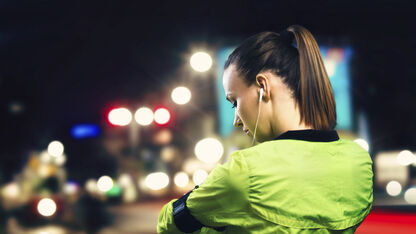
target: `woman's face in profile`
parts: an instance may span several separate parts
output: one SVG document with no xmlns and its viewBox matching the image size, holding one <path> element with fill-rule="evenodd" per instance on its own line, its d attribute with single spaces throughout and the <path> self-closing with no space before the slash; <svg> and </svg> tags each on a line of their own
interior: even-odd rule
<svg viewBox="0 0 416 234">
<path fill-rule="evenodd" d="M 228 101 L 232 104 L 235 109 L 234 126 L 237 127 L 242 127 L 243 131 L 248 135 L 253 136 L 256 121 L 258 108 L 258 87 L 254 85 L 248 86 L 246 82 L 239 74 L 236 70 L 234 65 L 230 65 L 224 72 L 223 79 L 223 85 L 226 97 Z M 261 134 L 260 129 L 261 122 L 260 120 L 256 135 L 256 139 Z"/>
</svg>

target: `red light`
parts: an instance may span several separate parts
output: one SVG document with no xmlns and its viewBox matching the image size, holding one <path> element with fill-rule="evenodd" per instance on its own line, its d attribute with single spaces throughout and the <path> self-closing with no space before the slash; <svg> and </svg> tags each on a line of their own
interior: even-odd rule
<svg viewBox="0 0 416 234">
<path fill-rule="evenodd" d="M 168 109 L 161 107 L 163 108 L 159 108 L 154 111 L 154 119 L 156 123 L 160 125 L 164 125 L 168 124 L 171 119 L 171 115 L 169 110 Z"/>
</svg>

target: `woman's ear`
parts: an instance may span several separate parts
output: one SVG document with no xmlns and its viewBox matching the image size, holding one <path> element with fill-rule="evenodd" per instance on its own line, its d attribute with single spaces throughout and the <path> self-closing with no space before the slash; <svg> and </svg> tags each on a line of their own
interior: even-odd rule
<svg viewBox="0 0 416 234">
<path fill-rule="evenodd" d="M 270 77 L 266 74 L 268 73 L 258 73 L 256 77 L 256 85 L 258 86 L 258 90 L 260 90 L 260 88 L 263 88 L 263 95 L 262 100 L 266 101 L 266 102 L 270 100 L 270 79 L 269 81 Z"/>
</svg>

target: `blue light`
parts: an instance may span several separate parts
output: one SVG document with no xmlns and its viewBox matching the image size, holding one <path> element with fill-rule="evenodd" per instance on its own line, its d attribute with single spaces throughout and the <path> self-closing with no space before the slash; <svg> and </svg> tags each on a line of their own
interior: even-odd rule
<svg viewBox="0 0 416 234">
<path fill-rule="evenodd" d="M 217 72 L 217 80 L 216 84 L 217 92 L 218 111 L 219 127 L 219 132 L 222 137 L 226 137 L 236 128 L 233 126 L 234 116 L 234 109 L 231 108 L 232 104 L 227 101 L 224 92 L 222 80 L 223 72 L 223 67 L 228 57 L 236 47 L 230 47 L 228 48 L 224 48 L 219 51 L 217 55 L 217 65 L 218 63 Z"/>
<path fill-rule="evenodd" d="M 100 130 L 99 129 L 97 125 L 91 124 L 81 124 L 77 125 L 74 125 L 71 129 L 71 136 L 75 139 L 91 138 L 99 136 L 98 135 Z"/>
<path fill-rule="evenodd" d="M 353 126 L 353 110 L 351 92 L 350 64 L 350 62 L 353 52 L 353 51 L 350 47 L 334 48 L 329 47 L 321 46 L 321 52 L 324 59 L 328 58 L 329 54 L 333 50 L 337 50 L 341 54 L 336 62 L 335 70 L 333 75 L 329 77 L 332 87 L 336 104 L 337 124 L 336 129 L 351 130 Z"/>
</svg>

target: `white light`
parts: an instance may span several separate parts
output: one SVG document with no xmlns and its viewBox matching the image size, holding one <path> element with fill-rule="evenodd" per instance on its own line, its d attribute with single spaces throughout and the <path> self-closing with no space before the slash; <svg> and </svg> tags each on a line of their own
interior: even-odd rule
<svg viewBox="0 0 416 234">
<path fill-rule="evenodd" d="M 176 151 L 174 147 L 168 146 L 167 146 L 163 148 L 162 149 L 160 153 L 161 159 L 166 162 L 169 162 L 173 160 L 175 156 Z"/>
<path fill-rule="evenodd" d="M 132 114 L 131 113 L 128 109 L 124 108 L 119 108 L 111 110 L 108 116 L 109 121 L 114 125 L 122 126 L 126 126 L 127 125 L 131 122 L 132 118 Z"/>
<path fill-rule="evenodd" d="M 190 63 L 193 69 L 199 72 L 204 72 L 209 70 L 212 65 L 212 60 L 210 55 L 204 52 L 198 52 L 194 54 L 193 54 L 190 60 Z"/>
<path fill-rule="evenodd" d="M 162 125 L 168 123 L 170 119 L 170 115 L 169 111 L 165 108 L 160 108 L 156 110 L 154 116 L 155 122 Z"/>
<path fill-rule="evenodd" d="M 413 153 L 408 150 L 404 150 L 400 152 L 397 157 L 397 160 L 400 165 L 407 166 L 415 162 L 416 162 L 416 157 Z"/>
<path fill-rule="evenodd" d="M 94 193 L 98 191 L 97 182 L 95 179 L 88 179 L 85 184 L 85 189 L 90 193 Z"/>
<path fill-rule="evenodd" d="M 66 156 L 63 154 L 61 155 L 60 156 L 55 158 L 55 164 L 58 166 L 63 166 L 65 164 L 66 160 Z"/>
<path fill-rule="evenodd" d="M 335 61 L 332 59 L 325 59 L 324 61 L 324 65 L 326 69 L 328 76 L 330 76 L 330 77 L 334 75 L 336 70 L 336 65 L 337 65 L 336 61 Z"/>
<path fill-rule="evenodd" d="M 20 194 L 20 189 L 17 183 L 13 182 L 10 183 L 3 187 L 2 192 L 3 197 L 8 198 L 17 198 Z"/>
<path fill-rule="evenodd" d="M 113 186 L 113 180 L 108 176 L 103 176 L 101 177 L 100 177 L 97 183 L 97 185 L 98 189 L 102 192 L 106 192 L 110 190 Z"/>
<path fill-rule="evenodd" d="M 75 194 L 78 190 L 78 185 L 74 183 L 70 182 L 69 182 L 65 184 L 64 188 L 64 192 L 66 195 L 70 195 Z"/>
<path fill-rule="evenodd" d="M 152 110 L 146 107 L 142 107 L 137 110 L 134 117 L 135 117 L 136 122 L 141 125 L 144 126 L 150 125 L 153 121 L 154 117 Z"/>
<path fill-rule="evenodd" d="M 402 188 L 399 182 L 395 181 L 391 181 L 387 184 L 386 189 L 387 193 L 391 196 L 395 196 L 399 195 L 402 189 Z"/>
<path fill-rule="evenodd" d="M 46 164 L 52 162 L 53 158 L 52 157 L 48 152 L 44 151 L 43 151 L 40 156 L 40 160 L 41 162 Z"/>
<path fill-rule="evenodd" d="M 168 129 L 161 129 L 161 130 L 153 135 L 153 143 L 160 145 L 164 145 L 170 143 L 172 139 L 172 132 Z"/>
<path fill-rule="evenodd" d="M 49 154 L 55 157 L 58 157 L 62 155 L 64 151 L 64 147 L 62 143 L 58 141 L 53 141 L 48 145 L 48 149 L 47 149 Z"/>
<path fill-rule="evenodd" d="M 43 178 L 45 178 L 49 176 L 53 173 L 53 169 L 51 169 L 52 167 L 50 165 L 43 164 L 39 165 L 39 166 L 37 170 L 37 173 Z"/>
<path fill-rule="evenodd" d="M 55 213 L 57 208 L 56 204 L 52 199 L 48 198 L 45 198 L 40 200 L 37 206 L 38 212 L 42 215 L 47 217 L 51 216 Z"/>
<path fill-rule="evenodd" d="M 184 172 L 179 172 L 175 175 L 174 179 L 174 183 L 179 187 L 183 187 L 187 186 L 189 182 L 189 178 L 187 174 Z"/>
<path fill-rule="evenodd" d="M 148 175 L 145 179 L 145 185 L 149 188 L 153 190 L 159 190 L 165 188 L 169 183 L 169 178 L 166 173 L 160 172 L 156 172 Z"/>
<path fill-rule="evenodd" d="M 132 178 L 127 174 L 121 174 L 118 179 L 118 183 L 121 187 L 125 187 L 130 185 L 133 184 Z"/>
<path fill-rule="evenodd" d="M 171 96 L 172 100 L 177 104 L 181 105 L 185 104 L 189 102 L 191 98 L 191 93 L 189 89 L 185 87 L 177 87 L 172 91 Z"/>
<path fill-rule="evenodd" d="M 356 142 L 358 144 L 367 151 L 369 150 L 369 146 L 367 142 L 368 141 L 366 141 L 363 139 L 357 139 L 353 141 Z"/>
<path fill-rule="evenodd" d="M 407 190 L 404 195 L 404 199 L 410 204 L 416 204 L 416 188 L 411 188 Z"/>
<path fill-rule="evenodd" d="M 217 139 L 211 138 L 207 138 L 198 142 L 195 147 L 195 154 L 199 160 L 200 160 L 206 163 L 213 163 L 218 162 L 218 160 L 222 157 L 224 150 L 222 144 Z"/>
<path fill-rule="evenodd" d="M 207 172 L 201 169 L 199 169 L 195 171 L 193 175 L 193 180 L 196 185 L 199 185 L 200 184 L 207 178 L 208 174 Z"/>
</svg>

